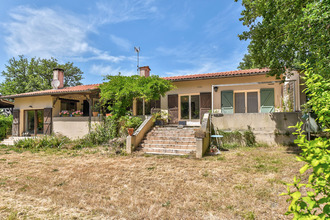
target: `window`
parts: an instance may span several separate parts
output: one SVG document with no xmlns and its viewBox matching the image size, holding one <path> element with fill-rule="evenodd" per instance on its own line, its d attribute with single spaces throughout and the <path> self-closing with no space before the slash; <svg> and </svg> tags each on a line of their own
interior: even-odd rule
<svg viewBox="0 0 330 220">
<path fill-rule="evenodd" d="M 61 99 L 61 111 L 65 110 L 72 111 L 76 111 L 77 109 L 77 102 L 80 102 L 77 100 Z"/>
</svg>

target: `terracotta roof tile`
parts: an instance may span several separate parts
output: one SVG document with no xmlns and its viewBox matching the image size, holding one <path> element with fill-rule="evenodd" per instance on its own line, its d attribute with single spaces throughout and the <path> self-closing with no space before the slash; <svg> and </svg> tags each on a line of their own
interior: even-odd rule
<svg viewBox="0 0 330 220">
<path fill-rule="evenodd" d="M 5 98 L 13 98 L 24 97 L 33 96 L 50 95 L 61 94 L 72 93 L 83 92 L 87 92 L 98 89 L 98 86 L 101 84 L 93 84 L 89 85 L 82 85 L 71 87 L 66 87 L 61 89 L 53 90 L 54 89 L 38 91 L 25 93 L 18 94 L 5 96 L 1 96 L 0 99 Z"/>
<path fill-rule="evenodd" d="M 201 74 L 187 75 L 177 76 L 167 77 L 163 77 L 163 79 L 174 81 L 196 80 L 201 79 L 216 78 L 227 77 L 244 76 L 249 75 L 253 75 L 264 74 L 270 71 L 269 69 L 265 68 L 263 69 L 256 69 L 240 70 L 223 72 L 209 73 Z"/>
</svg>

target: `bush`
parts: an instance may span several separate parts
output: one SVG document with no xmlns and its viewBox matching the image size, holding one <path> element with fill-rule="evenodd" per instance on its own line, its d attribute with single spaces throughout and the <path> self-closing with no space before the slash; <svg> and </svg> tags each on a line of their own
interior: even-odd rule
<svg viewBox="0 0 330 220">
<path fill-rule="evenodd" d="M 222 135 L 224 136 L 220 139 L 223 148 L 228 149 L 236 148 L 245 146 L 252 147 L 256 146 L 256 143 L 255 136 L 251 130 L 250 127 L 248 130 L 243 132 L 243 133 L 237 130 L 228 132 L 226 131 L 221 130 L 217 130 L 217 134 Z"/>
<path fill-rule="evenodd" d="M 22 139 L 16 142 L 15 142 L 14 146 L 18 148 L 29 149 L 33 149 L 52 148 L 60 149 L 70 142 L 70 139 L 64 136 L 60 136 L 50 135 L 51 136 L 46 135 L 40 138 L 30 138 Z"/>
<path fill-rule="evenodd" d="M 308 170 L 310 170 L 310 175 L 308 179 L 308 183 L 302 183 L 300 178 L 294 177 L 294 184 L 288 184 L 287 193 L 283 193 L 282 195 L 288 195 L 291 197 L 287 200 L 292 202 L 291 203 L 286 214 L 294 214 L 294 219 L 330 219 L 330 139 L 319 137 L 312 141 L 308 141 L 304 132 L 301 128 L 302 122 L 296 125 L 297 131 L 295 134 L 299 135 L 295 142 L 302 150 L 300 157 L 298 157 L 298 161 L 304 161 L 306 164 L 300 169 L 300 173 L 303 174 Z"/>
<path fill-rule="evenodd" d="M 13 119 L 12 115 L 8 116 L 9 117 L 0 114 L 0 141 L 4 139 L 10 131 L 12 127 L 12 123 Z"/>
<path fill-rule="evenodd" d="M 101 124 L 97 124 L 94 129 L 93 131 L 92 131 L 83 138 L 83 141 L 87 142 L 88 144 L 97 145 L 103 144 L 108 142 L 109 140 L 114 138 L 117 136 L 118 132 L 118 123 L 115 119 L 114 117 L 106 117 L 103 123 Z M 82 145 L 86 145 L 86 142 L 85 144 Z"/>
</svg>

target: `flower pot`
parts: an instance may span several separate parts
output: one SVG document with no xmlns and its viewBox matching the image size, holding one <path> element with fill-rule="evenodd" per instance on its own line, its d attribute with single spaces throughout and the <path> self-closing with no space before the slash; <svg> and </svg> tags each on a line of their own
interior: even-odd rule
<svg viewBox="0 0 330 220">
<path fill-rule="evenodd" d="M 127 130 L 129 135 L 132 136 L 133 136 L 134 130 L 134 128 L 128 128 Z"/>
<path fill-rule="evenodd" d="M 113 115 L 111 113 L 107 113 L 106 116 L 107 117 L 109 117 Z"/>
<path fill-rule="evenodd" d="M 97 117 L 99 113 L 100 112 L 93 112 L 92 115 L 93 113 L 93 117 Z"/>
</svg>

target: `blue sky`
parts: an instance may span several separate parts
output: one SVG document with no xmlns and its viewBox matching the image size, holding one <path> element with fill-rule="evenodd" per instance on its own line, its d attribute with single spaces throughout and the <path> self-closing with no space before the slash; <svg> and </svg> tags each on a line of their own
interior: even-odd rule
<svg viewBox="0 0 330 220">
<path fill-rule="evenodd" d="M 248 42 L 240 41 L 237 35 L 246 29 L 239 20 L 242 9 L 241 3 L 230 0 L 123 0 L 112 1 L 62 0 L 55 1 L 33 0 L 2 0 L 0 7 L 0 71 L 3 71 L 10 58 L 23 54 L 27 57 L 56 58 L 61 63 L 72 62 L 84 72 L 83 84 L 101 83 L 105 74 L 115 75 L 120 72 L 124 75 L 131 75 L 136 74 L 137 57 L 133 46 L 140 46 L 140 66 L 150 65 L 152 75 L 168 76 L 236 70 L 239 63 L 247 50 Z"/>
</svg>

